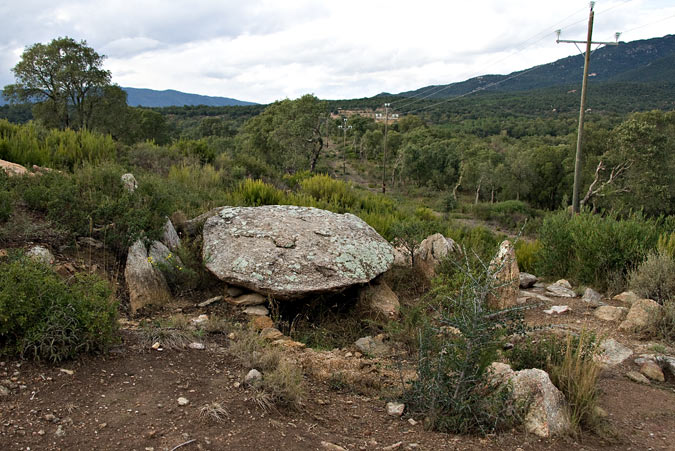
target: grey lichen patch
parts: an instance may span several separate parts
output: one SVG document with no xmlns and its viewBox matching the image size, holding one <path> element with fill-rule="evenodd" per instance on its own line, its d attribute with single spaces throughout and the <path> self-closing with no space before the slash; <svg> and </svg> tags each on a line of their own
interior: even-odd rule
<svg viewBox="0 0 675 451">
<path fill-rule="evenodd" d="M 249 261 L 242 257 L 238 257 L 234 262 L 233 261 L 232 268 L 235 272 L 244 273 L 249 265 Z"/>
<path fill-rule="evenodd" d="M 367 282 L 388 269 L 393 261 L 393 248 L 368 225 L 354 215 L 341 215 L 314 208 L 281 206 L 233 207 L 222 209 L 218 215 L 208 220 L 204 230 L 204 250 L 213 256 L 206 267 L 222 280 L 248 287 L 253 290 L 287 299 L 306 294 L 340 290 L 353 284 Z"/>
</svg>

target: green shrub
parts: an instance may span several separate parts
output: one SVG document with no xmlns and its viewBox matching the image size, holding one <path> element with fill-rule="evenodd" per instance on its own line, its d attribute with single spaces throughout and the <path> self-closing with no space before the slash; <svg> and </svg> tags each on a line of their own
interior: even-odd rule
<svg viewBox="0 0 675 451">
<path fill-rule="evenodd" d="M 649 327 L 645 332 L 649 335 L 658 339 L 662 339 L 671 344 L 675 344 L 675 300 L 671 299 L 664 302 L 662 311 L 652 313 L 657 316 L 651 322 L 652 326 Z"/>
<path fill-rule="evenodd" d="M 537 212 L 524 202 L 516 200 L 509 200 L 507 201 L 492 203 L 481 203 L 471 206 L 472 213 L 478 218 L 484 221 L 493 221 L 505 228 L 512 229 L 516 229 L 520 227 L 529 219 L 537 216 Z"/>
<path fill-rule="evenodd" d="M 9 188 L 9 183 L 8 176 L 3 172 L 5 171 L 0 170 L 0 223 L 7 221 L 11 216 L 13 208 L 13 196 Z"/>
<path fill-rule="evenodd" d="M 489 259 L 495 252 L 500 244 L 506 237 L 506 235 L 494 233 L 485 227 L 479 226 L 477 227 L 462 227 L 449 230 L 447 234 L 450 237 L 467 251 L 467 253 L 478 255 L 481 259 L 489 261 Z"/>
<path fill-rule="evenodd" d="M 111 289 L 107 282 L 93 275 L 78 275 L 70 286 L 60 279 L 48 266 L 20 256 L 0 263 L 0 347 L 1 353 L 56 362 L 73 357 L 81 353 L 103 351 L 116 340 L 117 322 L 117 307 L 111 296 Z"/>
<path fill-rule="evenodd" d="M 120 167 L 112 163 L 104 163 L 96 166 L 86 165 L 71 174 L 52 172 L 39 177 L 24 178 L 17 189 L 29 208 L 46 213 L 49 219 L 66 227 L 74 236 L 89 236 L 94 232 L 98 238 L 103 239 L 109 247 L 121 255 L 125 253 L 130 244 L 143 235 L 151 239 L 159 238 L 166 217 L 173 212 L 175 204 L 187 195 L 161 177 L 151 176 L 140 178 L 137 190 L 132 195 L 123 188 L 120 178 L 125 171 Z"/>
<path fill-rule="evenodd" d="M 516 258 L 520 270 L 529 273 L 535 273 L 538 267 L 540 257 L 542 250 L 542 246 L 540 240 L 526 241 L 521 239 L 517 241 L 515 245 Z"/>
<path fill-rule="evenodd" d="M 598 395 L 597 383 L 601 369 L 595 358 L 598 351 L 599 342 L 593 334 L 587 331 L 583 331 L 577 336 L 571 334 L 564 337 L 553 335 L 546 335 L 516 343 L 515 347 L 507 353 L 512 368 L 517 371 L 522 369 L 537 368 L 548 372 L 554 385 L 564 394 L 570 406 L 570 413 L 573 429 L 577 430 L 581 427 L 593 428 L 597 420 L 594 413 Z"/>
<path fill-rule="evenodd" d="M 645 261 L 629 273 L 629 287 L 636 293 L 644 298 L 650 298 L 661 304 L 671 300 L 675 300 L 675 260 L 669 255 L 663 252 L 651 252 Z"/>
<path fill-rule="evenodd" d="M 495 291 L 495 278 L 485 264 L 479 272 L 467 267 L 461 271 L 466 274 L 464 285 L 452 296 L 447 295 L 445 290 L 437 290 L 438 319 L 423 326 L 419 336 L 418 378 L 405 396 L 412 412 L 425 415 L 431 427 L 445 432 L 460 433 L 478 432 L 483 434 L 510 427 L 519 419 L 519 409 L 510 400 L 510 387 L 507 383 L 499 388 L 491 387 L 488 367 L 495 361 L 506 335 L 523 331 L 522 318 L 515 309 L 496 311 L 490 310 L 487 304 L 488 296 Z"/>
<path fill-rule="evenodd" d="M 675 260 L 675 232 L 671 232 L 669 233 L 664 233 L 659 236 L 657 243 L 657 251 L 664 254 L 669 256 Z"/>
<path fill-rule="evenodd" d="M 611 274 L 621 273 L 625 277 L 629 269 L 639 264 L 656 245 L 660 230 L 660 226 L 657 220 L 646 219 L 638 215 L 625 219 L 618 219 L 614 217 L 604 217 L 586 212 L 571 216 L 564 211 L 549 216 L 544 220 L 539 237 L 542 247 L 538 274 L 572 279 L 580 283 L 591 284 L 604 290 L 607 286 L 607 277 Z"/>
<path fill-rule="evenodd" d="M 282 204 L 285 197 L 284 193 L 280 190 L 260 180 L 244 179 L 232 193 L 234 200 L 241 205 L 248 206 L 252 206 L 273 205 Z"/>
</svg>

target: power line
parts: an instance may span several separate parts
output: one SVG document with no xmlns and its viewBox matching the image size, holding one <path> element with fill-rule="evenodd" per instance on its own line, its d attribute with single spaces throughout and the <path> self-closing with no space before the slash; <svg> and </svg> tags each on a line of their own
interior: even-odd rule
<svg viewBox="0 0 675 451">
<path fill-rule="evenodd" d="M 551 29 L 562 23 L 572 17 L 585 10 L 585 8 L 576 11 L 563 19 L 530 37 L 515 46 L 518 50 L 510 54 L 496 60 L 488 64 L 486 68 L 491 67 L 521 52 L 527 48 L 547 38 Z M 397 108 L 403 108 L 419 101 L 433 96 L 451 87 L 451 83 L 440 87 L 435 87 L 433 86 L 426 90 L 422 88 L 421 92 L 401 99 L 392 101 L 391 104 L 394 105 L 401 102 L 405 102 L 423 95 L 430 91 L 434 91 L 434 89 L 438 88 L 436 91 L 411 102 L 406 103 Z M 540 38 L 535 41 L 525 45 L 529 41 L 536 38 Z M 479 74 L 472 77 L 479 76 Z M 569 24 L 564 27 L 570 26 Z"/>
</svg>

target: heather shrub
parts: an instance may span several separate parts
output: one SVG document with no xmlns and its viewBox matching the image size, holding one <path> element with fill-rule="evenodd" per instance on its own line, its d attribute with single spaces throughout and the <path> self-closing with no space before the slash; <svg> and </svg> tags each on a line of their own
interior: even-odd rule
<svg viewBox="0 0 675 451">
<path fill-rule="evenodd" d="M 661 304 L 671 300 L 675 300 L 675 259 L 664 252 L 650 252 L 645 261 L 629 273 L 628 279 L 630 289 L 642 297 L 652 299 Z"/>
<path fill-rule="evenodd" d="M 50 267 L 22 256 L 15 257 L 0 263 L 0 353 L 57 362 L 74 357 L 80 353 L 104 351 L 116 340 L 117 322 L 117 306 L 108 283 L 95 275 L 77 275 L 70 285 L 60 279 Z"/>
</svg>

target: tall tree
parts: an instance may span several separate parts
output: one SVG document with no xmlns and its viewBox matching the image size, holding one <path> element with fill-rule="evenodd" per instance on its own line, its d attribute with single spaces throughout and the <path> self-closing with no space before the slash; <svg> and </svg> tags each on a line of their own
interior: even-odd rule
<svg viewBox="0 0 675 451">
<path fill-rule="evenodd" d="M 101 68 L 104 56 L 100 55 L 84 41 L 76 42 L 73 38 L 64 37 L 52 40 L 49 44 L 36 43 L 26 48 L 19 62 L 12 70 L 16 79 L 16 83 L 5 87 L 2 94 L 11 101 L 37 102 L 35 112 L 36 116 L 51 125 L 56 125 L 60 128 L 84 128 L 88 126 L 95 104 L 95 98 L 102 95 L 105 87 L 110 85 L 111 77 L 110 72 Z"/>
</svg>

